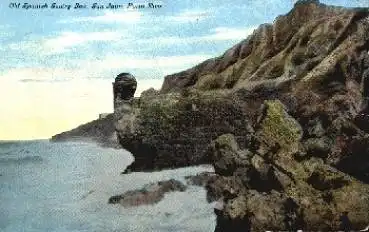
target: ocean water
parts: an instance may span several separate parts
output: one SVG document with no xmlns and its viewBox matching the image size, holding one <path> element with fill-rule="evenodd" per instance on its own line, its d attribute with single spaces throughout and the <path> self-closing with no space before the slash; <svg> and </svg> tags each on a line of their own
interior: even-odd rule
<svg viewBox="0 0 369 232">
<path fill-rule="evenodd" d="M 154 232 L 180 231 L 193 232 L 213 232 L 215 225 L 215 217 L 213 213 L 213 205 L 206 202 L 206 192 L 202 187 L 191 186 L 184 192 L 167 193 L 162 201 L 157 204 L 132 208 L 125 208 L 119 205 L 111 205 L 107 203 L 110 196 L 120 194 L 128 190 L 139 188 L 148 183 L 174 178 L 184 182 L 184 176 L 212 170 L 209 166 L 192 167 L 149 173 L 133 173 L 126 175 L 119 174 L 134 160 L 128 151 L 102 148 L 90 143 L 51 143 L 47 141 L 32 141 L 30 142 L 0 142 L 0 231 L 5 232 L 61 231 L 110 232 L 114 231 L 127 232 L 131 231 Z"/>
</svg>

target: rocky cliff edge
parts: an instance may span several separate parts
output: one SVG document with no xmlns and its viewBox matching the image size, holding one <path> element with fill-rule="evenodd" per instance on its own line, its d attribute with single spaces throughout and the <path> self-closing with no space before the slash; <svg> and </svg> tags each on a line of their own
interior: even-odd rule
<svg viewBox="0 0 369 232">
<path fill-rule="evenodd" d="M 358 229 L 368 224 L 369 140 L 369 11 L 365 8 L 347 8 L 328 6 L 315 1 L 299 1 L 289 13 L 276 19 L 273 24 L 262 25 L 250 36 L 224 53 L 221 57 L 208 60 L 186 71 L 167 76 L 160 91 L 148 90 L 139 98 L 119 99 L 114 115 L 119 143 L 134 155 L 135 161 L 125 171 L 144 171 L 207 163 L 213 164 L 220 179 L 207 185 L 209 198 L 219 200 L 216 231 L 235 231 L 239 228 L 252 231 L 302 229 L 313 231 L 317 230 Z"/>
</svg>

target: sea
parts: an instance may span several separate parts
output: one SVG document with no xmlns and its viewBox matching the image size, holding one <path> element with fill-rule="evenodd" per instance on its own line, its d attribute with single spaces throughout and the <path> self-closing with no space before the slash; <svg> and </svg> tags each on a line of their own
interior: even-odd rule
<svg viewBox="0 0 369 232">
<path fill-rule="evenodd" d="M 132 154 L 122 149 L 103 148 L 93 143 L 81 142 L 53 143 L 46 140 L 29 141 L 0 142 L 0 232 L 42 232 L 46 231 L 69 232 L 155 232 L 213 232 L 215 227 L 215 216 L 213 212 L 214 203 L 207 203 L 205 189 L 197 186 L 189 186 L 187 191 L 167 193 L 162 201 L 156 204 L 129 208 L 125 208 L 119 204 L 113 205 L 108 203 L 108 199 L 112 196 L 143 187 L 145 184 L 173 178 L 185 182 L 184 176 L 193 175 L 205 171 L 212 171 L 211 166 L 199 166 L 153 172 L 136 172 L 122 175 L 121 173 L 133 160 Z"/>
</svg>

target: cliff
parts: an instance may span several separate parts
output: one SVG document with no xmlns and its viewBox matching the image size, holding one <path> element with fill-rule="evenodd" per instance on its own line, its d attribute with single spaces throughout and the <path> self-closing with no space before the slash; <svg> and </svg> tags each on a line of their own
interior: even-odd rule
<svg viewBox="0 0 369 232">
<path fill-rule="evenodd" d="M 351 136 L 364 133 L 368 130 L 366 115 L 366 100 L 369 94 L 368 70 L 369 62 L 369 26 L 367 9 L 351 9 L 329 6 L 312 1 L 298 2 L 288 15 L 278 17 L 272 25 L 262 25 L 249 37 L 226 52 L 220 57 L 206 61 L 188 70 L 165 77 L 161 91 L 150 90 L 143 93 L 140 99 L 131 99 L 115 100 L 115 104 L 123 106 L 115 109 L 116 127 L 120 143 L 135 156 L 136 160 L 130 169 L 137 170 L 174 167 L 209 162 L 205 150 L 210 141 L 225 133 L 232 133 L 243 146 L 247 146 L 254 130 L 253 125 L 260 115 L 260 108 L 264 101 L 270 99 L 279 99 L 306 131 L 304 139 L 319 137 L 329 137 L 329 147 L 333 149 L 336 145 L 337 135 L 346 140 L 345 136 Z M 336 163 L 335 154 L 328 152 L 325 156 Z M 349 158 L 348 153 L 341 156 Z"/>
<path fill-rule="evenodd" d="M 114 120 L 113 114 L 109 114 L 104 117 L 84 124 L 77 127 L 69 131 L 63 132 L 59 134 L 53 136 L 50 140 L 54 142 L 73 141 L 92 141 L 97 143 L 103 146 L 108 147 L 118 148 L 120 147 L 117 140 L 115 131 Z"/>
<path fill-rule="evenodd" d="M 302 229 L 313 231 L 318 229 L 326 231 L 362 227 L 369 222 L 368 211 L 369 155 L 369 10 L 365 8 L 348 8 L 328 6 L 315 1 L 299 1 L 287 15 L 277 17 L 273 24 L 261 25 L 253 34 L 218 57 L 204 62 L 190 69 L 165 77 L 161 91 L 148 90 L 139 98 L 114 99 L 117 104 L 114 114 L 119 143 L 134 155 L 135 161 L 125 171 L 137 171 L 170 168 L 205 163 L 213 164 L 220 179 L 206 186 L 209 194 L 220 202 L 217 211 L 217 231 L 245 231 L 279 230 Z M 129 92 L 136 88 L 127 84 Z"/>
<path fill-rule="evenodd" d="M 312 76 L 318 77 L 334 70 L 336 65 L 346 65 L 350 62 L 359 64 L 359 57 L 365 56 L 365 50 L 367 46 L 367 9 L 360 8 L 352 9 L 324 5 L 315 0 L 299 1 L 291 11 L 287 14 L 276 18 L 273 24 L 262 24 L 247 38 L 226 51 L 222 56 L 210 59 L 188 70 L 165 77 L 161 92 L 165 93 L 180 90 L 184 88 L 194 88 L 202 90 L 217 89 L 231 89 L 252 86 L 262 81 L 271 80 L 282 81 L 288 79 L 299 80 L 308 79 Z"/>
<path fill-rule="evenodd" d="M 250 147 L 241 149 L 232 134 L 226 134 L 219 137 L 210 144 L 209 151 L 212 155 L 215 171 L 219 178 L 207 185 L 208 199 L 218 200 L 216 211 L 217 219 L 217 225 L 216 232 L 229 231 L 295 231 L 299 230 L 310 231 L 349 231 L 353 230 L 357 231 L 366 227 L 369 222 L 369 185 L 362 182 L 330 165 L 320 156 L 324 151 L 316 152 L 309 151 L 309 146 L 323 148 L 320 141 L 307 145 L 303 142 L 303 129 L 296 120 L 289 115 L 281 102 L 277 100 L 271 100 L 264 103 L 265 110 L 262 118 L 257 124 L 256 136 Z"/>
</svg>

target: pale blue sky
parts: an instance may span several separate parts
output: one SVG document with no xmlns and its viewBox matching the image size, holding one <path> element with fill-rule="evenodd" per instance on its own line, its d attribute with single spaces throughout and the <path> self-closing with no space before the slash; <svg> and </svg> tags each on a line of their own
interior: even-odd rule
<svg viewBox="0 0 369 232">
<path fill-rule="evenodd" d="M 154 1 L 141 0 L 99 1 L 103 5 L 109 3 L 125 5 L 129 2 L 138 3 L 154 2 L 163 4 L 161 9 L 120 10 L 90 10 L 93 1 L 80 1 L 79 3 L 88 5 L 88 9 L 80 10 L 50 9 L 51 3 L 69 4 L 73 7 L 77 1 L 26 1 L 30 4 L 49 4 L 49 9 L 42 10 L 9 8 L 9 4 L 15 1 L 1 0 L 0 5 L 0 92 L 7 94 L 0 101 L 0 112 L 7 112 L 0 117 L 0 139 L 31 138 L 40 138 L 47 137 L 58 131 L 71 128 L 82 122 L 94 119 L 99 112 L 112 112 L 111 80 L 120 72 L 130 72 L 138 78 L 139 86 L 138 93 L 149 87 L 160 88 L 164 76 L 190 67 L 206 59 L 222 54 L 225 50 L 246 37 L 261 23 L 270 23 L 279 15 L 287 13 L 292 7 L 295 0 L 231 0 L 227 1 L 211 0 L 200 1 L 188 0 Z M 323 3 L 353 7 L 369 5 L 369 0 L 324 0 Z M 23 135 L 15 134 L 10 131 L 21 126 L 27 127 L 29 132 Z"/>
</svg>

